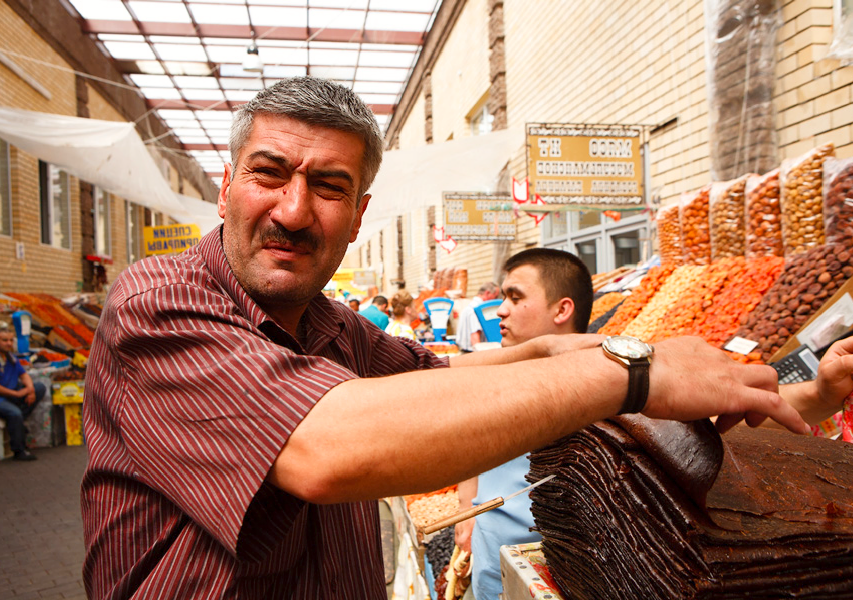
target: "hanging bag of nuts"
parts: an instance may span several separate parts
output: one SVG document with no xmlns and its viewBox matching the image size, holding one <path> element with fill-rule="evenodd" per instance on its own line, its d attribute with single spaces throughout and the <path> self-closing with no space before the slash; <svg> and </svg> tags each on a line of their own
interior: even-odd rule
<svg viewBox="0 0 853 600">
<path fill-rule="evenodd" d="M 781 170 L 777 168 L 763 175 L 750 175 L 747 179 L 745 186 L 745 211 L 746 257 L 749 259 L 766 256 L 783 256 L 779 175 Z"/>
<path fill-rule="evenodd" d="M 848 246 L 853 245 L 853 159 L 839 159 L 828 157 L 824 163 L 823 181 L 824 199 L 823 204 L 826 244 L 842 244 Z"/>
<path fill-rule="evenodd" d="M 834 145 L 829 143 L 812 150 L 797 159 L 783 161 L 780 177 L 783 243 L 785 257 L 800 254 L 816 246 L 823 244 L 825 240 L 822 203 L 823 162 L 834 153 Z"/>
<path fill-rule="evenodd" d="M 696 191 L 683 194 L 680 201 L 680 218 L 684 251 L 684 265 L 706 265 L 710 264 L 711 255 L 709 225 L 709 200 L 710 184 Z"/>
<path fill-rule="evenodd" d="M 676 267 L 682 265 L 684 260 L 679 205 L 675 203 L 659 208 L 656 217 L 659 245 L 659 251 L 662 265 Z"/>
<path fill-rule="evenodd" d="M 715 261 L 719 259 L 737 256 L 745 256 L 745 246 L 744 211 L 745 207 L 744 194 L 747 175 L 730 181 L 713 183 L 711 189 L 709 197 L 709 220 L 710 226 L 711 260 Z"/>
</svg>

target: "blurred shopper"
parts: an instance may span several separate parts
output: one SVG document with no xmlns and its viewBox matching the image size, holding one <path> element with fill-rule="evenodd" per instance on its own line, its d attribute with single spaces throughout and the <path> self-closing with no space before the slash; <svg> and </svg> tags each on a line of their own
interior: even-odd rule
<svg viewBox="0 0 853 600">
<path fill-rule="evenodd" d="M 460 314 L 456 338 L 457 345 L 462 352 L 472 352 L 476 344 L 485 341 L 485 336 L 478 318 L 474 310 L 474 308 L 480 305 L 484 302 L 498 298 L 500 295 L 500 287 L 493 282 L 487 282 L 481 286 L 477 294 Z"/>
<path fill-rule="evenodd" d="M 390 320 L 387 313 L 388 309 L 388 301 L 386 297 L 381 295 L 377 295 L 373 299 L 370 305 L 359 313 L 384 331 L 388 325 Z"/>
<path fill-rule="evenodd" d="M 406 290 L 401 290 L 392 297 L 391 304 L 391 308 L 392 320 L 386 328 L 385 332 L 392 336 L 410 339 L 416 342 L 417 338 L 410 324 L 418 317 L 413 307 L 413 297 Z"/>
<path fill-rule="evenodd" d="M 357 298 L 353 297 L 349 297 L 348 303 L 350 307 L 353 311 L 358 312 L 360 311 L 360 307 L 361 301 Z"/>
</svg>

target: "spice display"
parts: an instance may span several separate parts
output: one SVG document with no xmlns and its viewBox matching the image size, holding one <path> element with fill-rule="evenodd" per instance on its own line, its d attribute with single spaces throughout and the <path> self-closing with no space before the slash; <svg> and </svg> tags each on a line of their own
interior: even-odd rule
<svg viewBox="0 0 853 600">
<path fill-rule="evenodd" d="M 827 158 L 824 164 L 824 204 L 823 202 L 826 243 L 830 244 L 841 243 L 848 245 L 853 245 L 853 159 L 843 159 Z"/>
<path fill-rule="evenodd" d="M 666 280 L 673 273 L 674 267 L 654 267 L 648 271 L 637 288 L 624 300 L 614 315 L 597 333 L 607 335 L 616 335 L 621 334 L 627 325 L 637 316 Z"/>
<path fill-rule="evenodd" d="M 441 491 L 421 496 L 408 503 L 408 511 L 411 517 L 412 521 L 416 527 L 424 527 L 436 521 L 450 516 L 459 511 L 459 503 L 458 494 L 455 488 L 445 491 Z"/>
<path fill-rule="evenodd" d="M 747 175 L 731 181 L 713 183 L 709 197 L 709 219 L 712 262 L 721 258 L 745 255 L 745 238 L 744 219 L 745 201 L 744 197 Z"/>
<path fill-rule="evenodd" d="M 727 280 L 731 265 L 736 259 L 732 258 L 720 260 L 709 266 L 697 283 L 676 300 L 660 321 L 656 330 L 646 341 L 656 341 L 672 337 L 687 335 L 693 335 L 693 323 L 699 315 L 710 306 L 713 298 Z"/>
<path fill-rule="evenodd" d="M 626 298 L 621 292 L 611 292 L 603 295 L 594 301 L 591 309 L 590 322 L 594 321 L 622 302 Z"/>
<path fill-rule="evenodd" d="M 662 266 L 679 266 L 683 264 L 684 256 L 680 218 L 680 209 L 678 203 L 659 208 L 656 217 L 656 221 L 659 243 L 659 250 Z"/>
<path fill-rule="evenodd" d="M 680 203 L 680 219 L 684 252 L 684 264 L 693 265 L 706 265 L 710 263 L 711 257 L 709 217 L 709 204 L 710 186 L 706 186 L 697 191 L 682 195 Z"/>
<path fill-rule="evenodd" d="M 757 350 L 761 352 L 763 361 L 767 362 L 785 343 L 853 274 L 853 252 L 847 247 L 838 244 L 818 246 L 790 259 L 776 282 L 767 292 L 759 304 L 748 316 L 744 324 L 737 330 L 736 335 L 758 342 Z"/>
<path fill-rule="evenodd" d="M 600 422 L 531 453 L 529 482 L 556 472 L 557 478 L 531 491 L 532 512 L 551 575 L 563 591 L 571 590 L 571 598 L 637 598 L 674 599 L 819 597 L 824 598 L 853 598 L 853 505 L 848 482 L 853 480 L 853 445 L 766 428 L 736 427 L 723 436 L 726 451 L 708 420 L 691 423 L 652 420 L 634 414 Z"/>
<path fill-rule="evenodd" d="M 762 175 L 750 175 L 747 179 L 745 187 L 745 213 L 746 257 L 751 258 L 770 255 L 783 256 L 782 229 L 779 178 L 779 168 Z"/>
<path fill-rule="evenodd" d="M 814 149 L 797 159 L 784 161 L 781 168 L 780 179 L 783 241 L 785 256 L 802 253 L 811 248 L 825 243 L 822 203 L 823 162 L 834 153 L 834 146 L 830 143 Z"/>
<path fill-rule="evenodd" d="M 688 290 L 698 283 L 703 274 L 709 267 L 697 265 L 686 265 L 677 268 L 665 282 L 633 321 L 627 325 L 623 333 L 627 335 L 637 337 L 641 339 L 649 339 L 654 333 L 669 308 Z"/>
<path fill-rule="evenodd" d="M 742 318 L 746 318 L 761 301 L 765 294 L 777 280 L 782 272 L 784 261 L 783 257 L 767 256 L 748 261 L 740 257 L 733 259 L 728 265 L 728 273 L 725 283 L 702 313 L 696 317 L 691 333 L 701 337 L 711 344 L 717 346 L 723 346 L 738 329 Z"/>
</svg>

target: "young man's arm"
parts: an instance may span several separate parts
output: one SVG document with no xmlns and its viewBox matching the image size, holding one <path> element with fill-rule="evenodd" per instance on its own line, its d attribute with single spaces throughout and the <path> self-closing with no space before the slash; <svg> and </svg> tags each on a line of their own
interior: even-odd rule
<svg viewBox="0 0 853 600">
<path fill-rule="evenodd" d="M 385 377 L 347 381 L 328 391 L 295 429 L 270 470 L 269 481 L 295 496 L 316 503 L 336 503 L 433 490 L 462 481 L 589 424 L 617 414 L 627 395 L 628 370 L 606 357 L 599 347 L 519 363 L 423 371 Z M 771 367 L 739 364 L 697 338 L 679 338 L 658 343 L 650 370 L 650 394 L 643 413 L 649 417 L 688 421 L 723 413 L 744 416 L 752 423 L 768 416 L 795 432 L 804 433 L 808 428 L 794 409 L 778 395 L 776 373 Z"/>
<path fill-rule="evenodd" d="M 25 372 L 20 375 L 19 381 L 23 385 L 19 391 L 24 393 L 20 397 L 24 398 L 25 402 L 29 405 L 33 404 L 36 401 L 34 385 L 30 375 Z"/>
</svg>

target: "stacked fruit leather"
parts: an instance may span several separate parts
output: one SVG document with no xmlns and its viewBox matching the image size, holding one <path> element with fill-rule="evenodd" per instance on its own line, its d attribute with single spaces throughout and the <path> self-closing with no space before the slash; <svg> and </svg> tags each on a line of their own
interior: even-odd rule
<svg viewBox="0 0 853 600">
<path fill-rule="evenodd" d="M 568 598 L 846 598 L 853 598 L 853 445 L 839 441 L 796 435 L 776 429 L 737 427 L 721 438 L 708 420 L 686 423 L 652 420 L 639 415 L 625 415 L 593 425 L 531 454 L 531 483 L 555 472 L 558 477 L 530 492 L 536 527 L 543 536 L 543 549 L 550 571 Z"/>
</svg>

